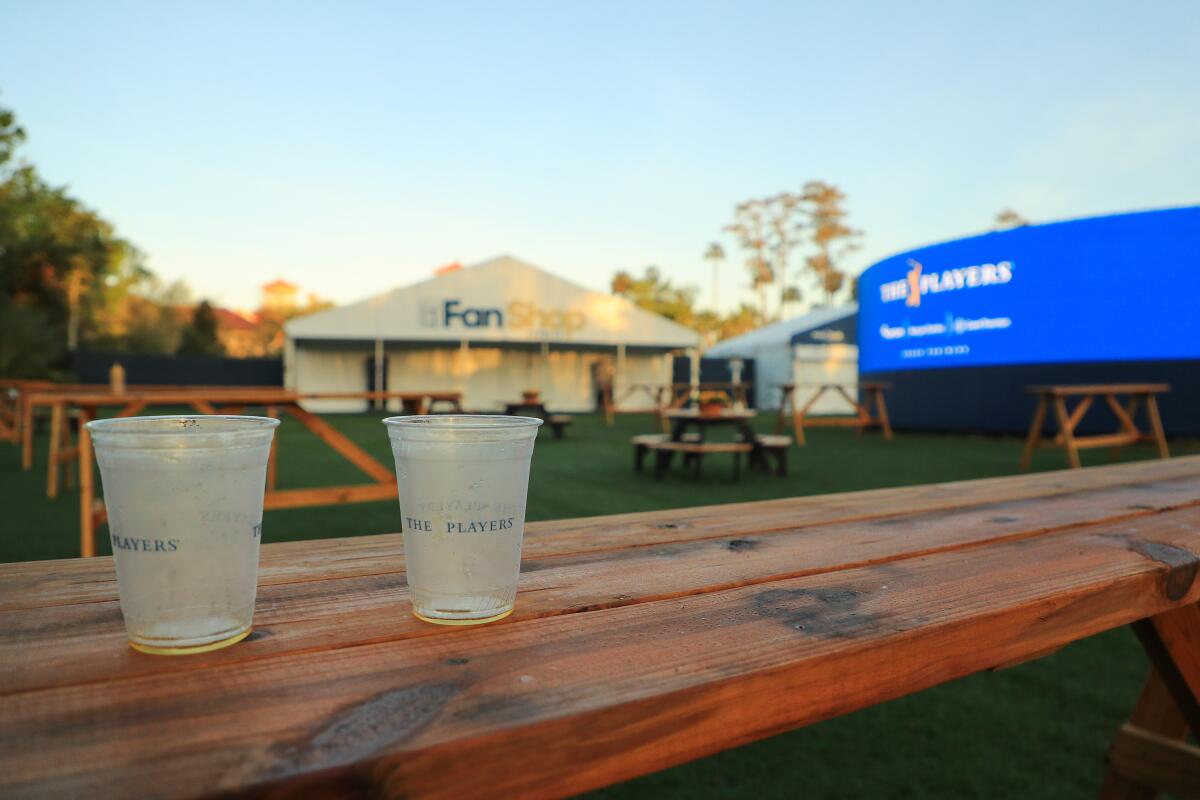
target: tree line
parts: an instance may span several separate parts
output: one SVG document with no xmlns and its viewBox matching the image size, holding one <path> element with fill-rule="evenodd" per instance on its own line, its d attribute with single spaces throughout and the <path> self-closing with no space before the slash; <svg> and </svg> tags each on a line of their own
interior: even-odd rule
<svg viewBox="0 0 1200 800">
<path fill-rule="evenodd" d="M 733 221 L 723 229 L 742 251 L 749 287 L 757 294 L 757 304 L 743 302 L 730 313 L 721 314 L 718 309 L 720 268 L 727 254 L 721 242 L 712 242 L 702 256 L 712 265 L 713 284 L 710 309 L 697 309 L 699 291 L 694 287 L 674 286 L 657 267 L 648 267 L 640 278 L 622 270 L 614 275 L 611 285 L 613 293 L 624 296 L 640 306 L 697 330 L 711 342 L 735 336 L 782 318 L 807 296 L 806 289 L 827 304 L 833 304 L 846 294 L 854 295 L 853 282 L 848 282 L 842 264 L 845 257 L 858 247 L 862 232 L 847 225 L 846 195 L 836 186 L 823 181 L 809 181 L 797 192 L 786 191 L 765 197 L 749 199 L 734 206 Z"/>
<path fill-rule="evenodd" d="M 146 266 L 145 256 L 135 245 L 117 233 L 112 224 L 61 187 L 50 184 L 19 152 L 28 135 L 12 110 L 0 106 L 0 377 L 47 377 L 63 370 L 68 352 L 81 348 L 145 353 L 224 354 L 217 308 L 205 300 L 195 302 L 187 285 L 181 281 L 165 283 Z M 293 311 L 286 309 L 260 309 L 248 334 L 263 342 L 249 341 L 247 348 L 265 353 L 278 348 L 283 324 Z"/>
</svg>

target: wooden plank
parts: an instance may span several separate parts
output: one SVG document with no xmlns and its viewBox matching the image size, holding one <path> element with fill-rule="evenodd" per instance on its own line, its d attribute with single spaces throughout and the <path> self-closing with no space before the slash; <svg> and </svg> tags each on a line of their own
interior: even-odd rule
<svg viewBox="0 0 1200 800">
<path fill-rule="evenodd" d="M 1036 408 L 1019 464 L 1019 471 L 1024 472 L 1029 468 L 1034 451 L 1037 447 L 1041 438 L 1044 424 L 1048 401 L 1046 395 L 1039 395 Z"/>
<path fill-rule="evenodd" d="M 1164 430 L 1158 408 L 1156 397 L 1152 394 L 1148 394 L 1145 399 L 1151 428 L 1151 434 L 1157 446 L 1160 458 L 1165 459 L 1169 458 L 1169 453 Z"/>
<path fill-rule="evenodd" d="M 323 419 L 305 410 L 295 403 L 282 406 L 284 410 L 300 422 L 321 440 L 378 483 L 394 485 L 396 478 L 392 468 L 386 467 Z"/>
<path fill-rule="evenodd" d="M 52 499 L 57 497 L 60 468 L 58 457 L 62 445 L 64 418 L 65 409 L 61 403 L 52 405 L 51 412 L 51 418 L 48 455 L 46 497 Z"/>
<path fill-rule="evenodd" d="M 1079 494 L 1079 504 L 1133 515 L 1183 507 L 1196 499 L 1195 481 L 1200 474 L 1200 455 L 1161 460 L 1008 477 L 771 500 L 527 523 L 523 555 L 528 558 L 624 549 L 632 546 L 653 547 L 670 543 L 805 529 L 828 524 L 848 524 L 973 508 L 1022 521 L 1032 512 L 1024 503 L 1045 498 Z M 273 544 L 263 547 L 260 584 L 314 579 L 321 572 L 330 578 L 380 573 L 376 561 L 399 550 L 399 534 Z M 106 559 L 91 563 L 71 559 L 22 564 L 0 564 L 0 610 L 108 599 L 112 596 L 112 569 Z M 908 520 L 905 525 L 891 524 L 884 529 L 906 532 L 920 520 Z"/>
<path fill-rule="evenodd" d="M 1155 797 L 1159 791 L 1186 798 L 1200 797 L 1200 748 L 1178 739 L 1150 732 L 1131 725 L 1124 725 L 1118 734 L 1108 755 L 1109 768 L 1120 777 L 1146 788 L 1137 794 L 1127 794 L 1123 797 Z M 1101 796 L 1105 800 L 1114 800 L 1122 795 L 1116 794 L 1106 786 Z"/>
<path fill-rule="evenodd" d="M 1066 409 L 1065 402 L 1062 396 L 1055 395 L 1053 399 L 1053 404 L 1056 420 L 1058 424 L 1064 448 L 1066 452 L 1069 466 L 1074 469 L 1081 469 L 1081 464 L 1074 441 L 1073 430 Z"/>
<path fill-rule="evenodd" d="M 1181 503 L 1178 511 L 1139 510 L 1140 516 L 1129 516 L 1129 502 L 1146 494 L 1114 489 L 1042 500 L 1034 519 L 1028 504 L 994 505 L 851 526 L 836 524 L 761 534 L 748 527 L 731 536 L 595 553 L 537 554 L 537 546 L 530 547 L 523 562 L 520 600 L 512 618 L 517 621 L 662 600 L 972 548 L 1075 529 L 1082 525 L 1122 519 L 1123 531 L 1135 536 L 1147 526 L 1200 530 L 1200 505 L 1194 501 L 1195 482 L 1181 482 L 1175 491 L 1160 492 L 1158 504 Z M 399 542 L 393 540 L 391 549 L 377 549 L 372 560 L 357 564 L 358 575 L 326 570 L 323 557 L 310 557 L 302 571 L 281 574 L 273 567 L 263 568 L 255 624 L 273 633 L 263 642 L 237 650 L 249 659 L 296 651 L 433 635 L 437 630 L 410 617 Z M 74 606 L 50 605 L 40 609 L 0 612 L 0 671 L 0 686 L 23 689 L 141 674 L 167 667 L 161 659 L 146 659 L 133 652 L 112 655 L 123 649 L 124 637 L 110 572 L 103 591 Z"/>
<path fill-rule="evenodd" d="M 395 498 L 397 494 L 397 487 L 394 481 L 391 485 L 382 483 L 282 490 L 277 490 L 266 493 L 264 500 L 264 509 L 268 510 L 319 505 L 337 505 L 345 503 L 370 502 Z"/>
<path fill-rule="evenodd" d="M 863 421 L 857 417 L 835 416 L 807 416 L 802 418 L 802 424 L 806 427 L 852 427 L 859 428 L 863 427 Z"/>
<path fill-rule="evenodd" d="M 1193 731 L 1200 730 L 1200 608 L 1193 606 L 1177 609 L 1150 620 L 1139 621 L 1134 628 L 1156 671 L 1173 698 L 1177 708 Z M 1181 585 L 1187 581 L 1186 562 L 1176 569 L 1180 579 L 1180 587 L 1175 587 L 1174 594 L 1182 593 Z M 1194 579 L 1196 568 L 1194 564 L 1190 568 Z"/>
<path fill-rule="evenodd" d="M 1175 741 L 1182 740 L 1188 734 L 1188 724 L 1178 709 L 1169 691 L 1153 667 L 1129 719 L 1129 726 L 1137 730 L 1154 734 Z M 1108 768 L 1099 796 L 1103 800 L 1154 800 L 1158 792 L 1153 783 L 1142 782 L 1138 777 L 1147 777 L 1129 769 L 1127 765 L 1128 750 L 1114 755 L 1120 741 L 1119 736 L 1110 749 L 1107 760 Z"/>
<path fill-rule="evenodd" d="M 95 492 L 94 487 L 93 459 L 91 438 L 86 425 L 94 416 L 94 411 L 89 407 L 82 407 L 79 414 L 79 426 L 78 445 L 80 492 L 80 555 L 85 558 L 93 557 L 95 553 L 94 531 L 93 500 Z"/>
<path fill-rule="evenodd" d="M 0 737 L 0 795 L 112 797 L 136 795 L 150 785 L 165 796 L 269 786 L 291 778 L 348 782 L 303 784 L 292 789 L 309 793 L 334 785 L 353 786 L 359 794 L 435 797 L 562 796 L 636 776 L 793 728 L 863 708 L 1177 607 L 1200 598 L 1200 585 L 1173 602 L 1163 592 L 1164 565 L 1138 551 L 1151 543 L 1200 553 L 1200 533 L 1187 526 L 1132 534 L 1121 524 L 820 575 L 619 608 L 464 630 L 440 628 L 431 636 L 249 662 L 173 658 L 171 673 L 8 695 L 0 699 L 0 717 L 11 736 Z"/>
<path fill-rule="evenodd" d="M 1121 433 L 1093 435 L 1073 437 L 1075 449 L 1087 449 L 1134 444 L 1141 438 L 1139 434 Z"/>
<path fill-rule="evenodd" d="M 1126 394 L 1162 393 L 1170 391 L 1170 385 L 1163 383 L 1115 383 L 1111 384 L 1048 385 L 1033 385 L 1026 388 L 1028 393 L 1048 394 L 1054 396 L 1064 396 L 1111 393 Z"/>
</svg>

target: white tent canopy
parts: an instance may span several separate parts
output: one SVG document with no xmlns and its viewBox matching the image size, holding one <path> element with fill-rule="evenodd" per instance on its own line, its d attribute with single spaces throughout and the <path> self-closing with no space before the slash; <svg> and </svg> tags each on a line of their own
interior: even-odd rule
<svg viewBox="0 0 1200 800">
<path fill-rule="evenodd" d="M 289 340 L 382 340 L 386 342 L 425 342 L 564 343 L 674 349 L 698 346 L 699 338 L 694 331 L 636 306 L 623 298 L 591 291 L 512 257 L 502 256 L 348 305 L 296 319 L 284 326 Z"/>
<path fill-rule="evenodd" d="M 496 410 L 528 388 L 538 388 L 548 406 L 565 411 L 593 409 L 600 375 L 612 375 L 619 404 L 626 386 L 669 382 L 671 352 L 699 346 L 699 336 L 692 330 L 636 306 L 625 299 L 589 290 L 507 255 L 453 271 L 352 304 L 292 320 L 286 324 L 285 377 L 288 386 L 307 392 L 359 391 L 376 385 L 394 391 L 462 391 L 469 409 Z M 362 402 L 328 400 L 309 403 L 316 410 L 360 410 Z"/>
</svg>

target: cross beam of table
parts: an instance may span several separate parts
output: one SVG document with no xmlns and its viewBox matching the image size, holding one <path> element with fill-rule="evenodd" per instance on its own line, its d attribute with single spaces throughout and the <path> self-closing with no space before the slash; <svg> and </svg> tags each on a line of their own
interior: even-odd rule
<svg viewBox="0 0 1200 800">
<path fill-rule="evenodd" d="M 1037 396 L 1038 400 L 1019 466 L 1021 471 L 1028 470 L 1035 449 L 1041 445 L 1064 448 L 1070 468 L 1081 468 L 1078 450 L 1108 446 L 1114 454 L 1119 448 L 1142 442 L 1150 442 L 1156 445 L 1160 458 L 1168 459 L 1169 453 L 1155 395 L 1171 390 L 1168 384 L 1131 384 L 1102 384 L 1031 386 L 1026 390 Z M 1118 420 L 1119 431 L 1112 433 L 1077 437 L 1075 430 L 1097 398 L 1102 398 Z M 1054 438 L 1044 439 L 1043 431 L 1048 409 L 1052 409 L 1058 430 Z M 1137 415 L 1144 405 L 1150 428 L 1149 433 L 1143 433 L 1136 424 Z M 1071 397 L 1080 397 L 1074 409 L 1068 409 L 1067 400 Z M 1121 395 L 1128 398 L 1123 405 L 1120 400 Z"/>
<path fill-rule="evenodd" d="M 860 436 L 867 429 L 880 428 L 886 440 L 891 440 L 893 435 L 884 397 L 884 391 L 891 388 L 891 384 L 884 382 L 860 382 L 856 384 L 824 383 L 811 385 L 813 393 L 799 410 L 795 410 L 797 385 L 793 384 L 780 384 L 781 398 L 775 429 L 776 434 L 785 430 L 790 416 L 797 444 L 802 447 L 806 442 L 804 427 L 856 427 Z M 829 391 L 841 396 L 854 411 L 854 416 L 809 416 L 810 409 Z M 856 389 L 866 395 L 865 402 L 860 403 L 851 393 Z"/>
<path fill-rule="evenodd" d="M 301 394 L 284 390 L 240 390 L 229 388 L 204 392 L 186 391 L 159 391 L 142 393 L 78 395 L 58 393 L 31 396 L 29 406 L 47 405 L 52 409 L 48 460 L 47 495 L 54 498 L 58 490 L 60 465 L 78 463 L 79 480 L 80 555 L 87 557 L 95 555 L 95 528 L 107 519 L 104 503 L 96 497 L 91 440 L 85 424 L 96 417 L 100 406 L 118 406 L 117 417 L 133 416 L 154 405 L 185 405 L 202 414 L 242 414 L 246 406 L 264 406 L 268 417 L 288 413 L 314 435 L 371 479 L 370 483 L 282 490 L 276 488 L 278 440 L 274 438 L 268 464 L 265 509 L 288 508 L 385 500 L 397 496 L 394 469 L 384 465 L 319 416 L 305 410 L 300 404 L 301 399 L 326 399 L 401 400 L 416 412 L 424 412 L 436 403 L 449 405 L 452 410 L 461 410 L 461 395 L 456 392 L 378 392 Z M 66 417 L 70 408 L 77 410 L 79 433 L 76 444 L 72 447 Z"/>
<path fill-rule="evenodd" d="M 190 797 L 243 792 L 266 796 L 551 797 L 582 792 L 854 711 L 979 672 L 1038 657 L 1079 639 L 1136 622 L 1164 686 L 1151 683 L 1113 747 L 1109 781 L 1118 788 L 1155 786 L 1189 797 L 1199 792 L 1194 751 L 1183 738 L 1193 719 L 1199 682 L 1200 456 L 1035 475 L 530 524 L 516 612 L 504 622 L 466 630 L 427 625 L 409 615 L 399 535 L 265 545 L 261 564 L 255 634 L 233 648 L 187 658 L 146 657 L 127 648 L 109 558 L 0 565 L 0 796 L 105 798 L 137 796 Z"/>
</svg>

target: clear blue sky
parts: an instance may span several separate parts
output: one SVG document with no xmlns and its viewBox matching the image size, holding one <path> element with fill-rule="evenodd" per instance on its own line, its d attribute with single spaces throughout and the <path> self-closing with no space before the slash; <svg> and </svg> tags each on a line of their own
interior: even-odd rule
<svg viewBox="0 0 1200 800">
<path fill-rule="evenodd" d="M 852 224 L 865 230 L 864 247 L 846 263 L 853 272 L 899 249 L 985 230 L 998 210 L 1010 206 L 1035 221 L 1200 202 L 1200 5 L 1182 2 L 814 3 L 196 3 L 0 0 L 0 104 L 14 108 L 31 135 L 26 154 L 53 182 L 64 183 L 148 253 L 151 268 L 168 278 L 184 277 L 199 294 L 233 305 L 254 305 L 258 284 L 281 275 L 340 303 L 425 277 L 437 265 L 510 253 L 593 287 L 605 288 L 613 271 L 655 264 L 709 296 L 709 272 L 701 256 L 742 199 L 800 187 L 808 178 L 832 181 L 848 193 Z M 746 279 L 728 238 L 722 304 L 740 300 Z"/>
</svg>

